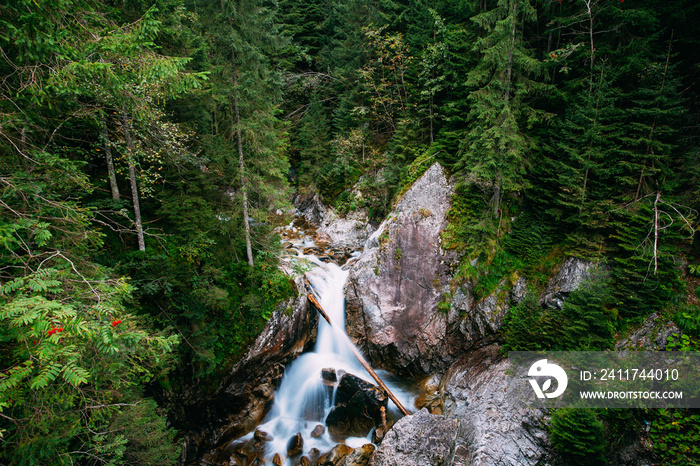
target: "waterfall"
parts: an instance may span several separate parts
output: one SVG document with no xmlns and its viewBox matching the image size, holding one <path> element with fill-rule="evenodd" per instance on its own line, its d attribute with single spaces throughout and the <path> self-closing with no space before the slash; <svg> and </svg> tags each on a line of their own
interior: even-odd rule
<svg viewBox="0 0 700 466">
<path fill-rule="evenodd" d="M 375 383 L 352 353 L 351 342 L 345 332 L 345 306 L 344 287 L 349 275 L 349 262 L 342 267 L 334 263 L 321 261 L 316 255 L 302 253 L 316 246 L 312 241 L 306 239 L 293 245 L 300 259 L 304 259 L 314 266 L 306 275 L 318 300 L 333 322 L 333 327 L 319 317 L 317 341 L 313 352 L 303 354 L 287 366 L 279 388 L 275 395 L 272 408 L 258 429 L 268 434 L 273 438 L 266 443 L 265 456 L 270 462 L 276 453 L 282 458 L 286 458 L 288 441 L 299 432 L 303 438 L 303 454 L 308 456 L 310 451 L 315 448 L 322 453 L 328 451 L 340 442 L 355 448 L 371 442 L 371 433 L 366 437 L 332 438 L 328 431 L 315 438 L 310 433 L 320 424 L 325 425 L 324 421 L 334 405 L 335 388 L 324 382 L 322 375 L 323 369 L 334 369 L 339 376 L 344 372 L 353 374 L 369 382 Z M 392 383 L 390 374 L 381 371 L 387 384 L 404 405 L 411 406 L 412 396 L 409 390 Z M 292 466 L 291 460 L 285 459 L 284 466 Z M 252 438 L 253 432 L 244 438 Z"/>
</svg>

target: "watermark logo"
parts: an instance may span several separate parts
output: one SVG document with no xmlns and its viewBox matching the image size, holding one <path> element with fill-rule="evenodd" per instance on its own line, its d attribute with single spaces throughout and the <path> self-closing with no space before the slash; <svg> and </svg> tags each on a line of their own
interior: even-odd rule
<svg viewBox="0 0 700 466">
<path fill-rule="evenodd" d="M 536 379 L 528 379 L 537 397 L 541 399 L 548 398 L 555 398 L 561 396 L 564 392 L 567 386 L 568 380 L 566 373 L 561 367 L 556 364 L 547 362 L 547 359 L 540 359 L 529 367 L 528 376 L 533 377 L 551 377 L 545 380 L 541 388 Z M 553 392 L 547 393 L 552 384 L 552 377 L 557 383 L 557 387 Z"/>
</svg>

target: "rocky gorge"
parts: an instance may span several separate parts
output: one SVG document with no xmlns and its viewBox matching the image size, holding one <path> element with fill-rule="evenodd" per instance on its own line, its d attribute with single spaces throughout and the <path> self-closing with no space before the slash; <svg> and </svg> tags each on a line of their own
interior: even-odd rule
<svg viewBox="0 0 700 466">
<path fill-rule="evenodd" d="M 363 436 L 375 430 L 372 443 L 350 446 L 340 443 L 328 451 L 316 451 L 302 456 L 292 437 L 287 445 L 288 464 L 360 466 L 370 464 L 375 466 L 470 465 L 525 465 L 558 464 L 550 446 L 546 423 L 549 413 L 527 406 L 521 384 L 513 383 L 525 376 L 501 355 L 498 335 L 510 307 L 520 302 L 529 290 L 525 278 L 500 282 L 492 294 L 477 297 L 470 282 L 453 285 L 454 268 L 460 259 L 456 253 L 443 250 L 441 238 L 455 185 L 438 163 L 431 166 L 400 198 L 389 215 L 376 228 L 368 223 L 366 213 L 357 212 L 343 218 L 315 197 L 297 201 L 299 219 L 294 228 L 314 237 L 326 252 L 323 260 L 343 263 L 350 257 L 346 287 L 346 334 L 375 368 L 383 369 L 415 381 L 414 414 L 392 421 L 382 419 L 387 403 L 374 386 L 364 387 L 362 393 L 374 393 L 372 401 L 362 400 L 362 407 L 376 403 L 362 421 L 347 414 L 351 394 L 334 407 L 326 426 L 319 424 L 315 431 L 324 436 L 326 429 Z M 207 428 L 185 437 L 180 464 L 282 465 L 285 454 L 265 457 L 263 452 L 268 433 L 255 428 L 265 420 L 288 363 L 312 348 L 319 329 L 319 318 L 305 296 L 312 290 L 301 274 L 294 278 L 301 295 L 279 307 L 246 356 L 232 368 L 208 404 Z M 565 258 L 538 298 L 542 307 L 558 307 L 588 276 L 594 265 L 576 257 Z M 340 393 L 348 385 L 350 375 L 324 373 L 323 378 Z"/>
</svg>

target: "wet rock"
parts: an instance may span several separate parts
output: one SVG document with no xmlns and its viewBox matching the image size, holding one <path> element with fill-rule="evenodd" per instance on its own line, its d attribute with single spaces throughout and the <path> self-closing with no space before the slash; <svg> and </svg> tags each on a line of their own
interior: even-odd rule
<svg viewBox="0 0 700 466">
<path fill-rule="evenodd" d="M 322 436 L 325 432 L 326 430 L 324 425 L 320 424 L 319 424 L 312 430 L 311 435 L 313 438 L 317 438 Z"/>
<path fill-rule="evenodd" d="M 324 382 L 324 383 L 328 384 L 333 385 L 337 382 L 337 375 L 335 369 L 331 368 L 324 368 L 321 373 L 321 377 Z"/>
<path fill-rule="evenodd" d="M 339 466 L 341 460 L 352 452 L 354 452 L 352 448 L 344 444 L 338 444 L 331 450 L 327 453 L 323 455 L 316 461 L 315 466 Z"/>
<path fill-rule="evenodd" d="M 299 465 L 302 466 L 311 466 L 311 461 L 308 457 L 304 456 L 303 455 L 300 459 Z"/>
<path fill-rule="evenodd" d="M 597 266 L 595 263 L 572 257 L 568 257 L 562 265 L 555 277 L 550 280 L 540 299 L 541 305 L 551 308 L 561 309 L 566 298 L 570 293 L 576 289 L 587 279 L 593 276 Z"/>
<path fill-rule="evenodd" d="M 338 465 L 339 466 L 366 466 L 369 462 L 376 448 L 373 444 L 366 444 L 358 448 L 356 448 L 346 456 L 342 458 Z"/>
<path fill-rule="evenodd" d="M 462 337 L 457 329 L 448 332 L 447 317 L 436 309 L 445 296 L 443 288 L 449 281 L 450 267 L 456 258 L 442 251 L 440 234 L 446 223 L 445 215 L 449 208 L 454 186 L 448 180 L 442 167 L 436 163 L 427 170 L 400 199 L 394 210 L 365 243 L 365 251 L 351 269 L 347 290 L 347 333 L 356 345 L 362 348 L 370 361 L 376 366 L 388 369 L 405 376 L 425 375 L 443 370 L 455 359 L 462 349 Z"/>
<path fill-rule="evenodd" d="M 287 444 L 287 456 L 292 457 L 301 454 L 303 450 L 303 438 L 300 432 L 291 437 Z"/>
<path fill-rule="evenodd" d="M 441 415 L 444 413 L 444 405 L 443 400 L 441 396 L 437 394 L 425 394 L 416 398 L 415 405 L 417 409 L 426 408 L 430 414 Z"/>
<path fill-rule="evenodd" d="M 345 374 L 341 379 L 337 388 L 335 405 L 327 416 L 326 423 L 330 433 L 338 435 L 353 436 L 366 436 L 372 428 L 381 423 L 381 408 L 386 409 L 388 398 L 385 392 L 377 387 L 351 374 Z"/>
<path fill-rule="evenodd" d="M 272 461 L 275 466 L 281 466 L 283 461 L 281 457 L 278 453 L 275 453 L 275 454 Z"/>
<path fill-rule="evenodd" d="M 260 452 L 256 451 L 253 451 L 247 456 L 246 463 L 249 466 L 257 465 L 261 463 Z"/>
<path fill-rule="evenodd" d="M 417 413 L 400 419 L 393 428 L 389 431 L 369 463 L 374 466 L 410 466 L 447 465 L 451 464 L 456 446 L 456 442 L 460 429 L 461 421 L 454 419 L 449 420 L 442 416 L 431 415 L 424 409 Z"/>
<path fill-rule="evenodd" d="M 266 432 L 260 430 L 256 430 L 254 434 L 254 439 L 261 442 L 268 442 L 273 440 L 272 436 Z"/>
<path fill-rule="evenodd" d="M 508 360 L 500 357 L 498 345 L 492 345 L 471 351 L 454 364 L 445 374 L 441 386 L 444 393 L 446 417 L 461 420 L 459 444 L 467 448 L 467 452 L 461 449 L 460 456 L 469 460 L 465 464 L 477 466 L 514 465 L 533 466 L 544 461 L 548 445 L 548 437 L 543 420 L 545 413 L 526 403 L 532 396 L 531 386 L 525 382 L 526 374 L 516 374 Z"/>
<path fill-rule="evenodd" d="M 312 448 L 309 452 L 308 455 L 310 460 L 312 464 L 316 462 L 316 461 L 320 456 L 321 452 L 316 448 Z"/>
<path fill-rule="evenodd" d="M 615 349 L 619 351 L 626 350 L 644 350 L 648 351 L 665 350 L 668 343 L 668 338 L 674 334 L 678 334 L 682 333 L 675 323 L 671 321 L 666 321 L 655 312 L 646 318 L 639 328 L 632 333 L 627 337 L 619 341 L 615 345 Z"/>
</svg>

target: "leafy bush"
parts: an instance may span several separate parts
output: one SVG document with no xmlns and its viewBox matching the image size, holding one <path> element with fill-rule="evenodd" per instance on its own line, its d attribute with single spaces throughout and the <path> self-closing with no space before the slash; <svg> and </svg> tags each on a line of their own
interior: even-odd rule
<svg viewBox="0 0 700 466">
<path fill-rule="evenodd" d="M 651 412 L 656 417 L 651 421 L 650 434 L 653 450 L 660 458 L 665 465 L 695 465 L 700 463 L 700 414 L 697 414 L 697 410 L 670 410 L 662 409 Z"/>
</svg>

